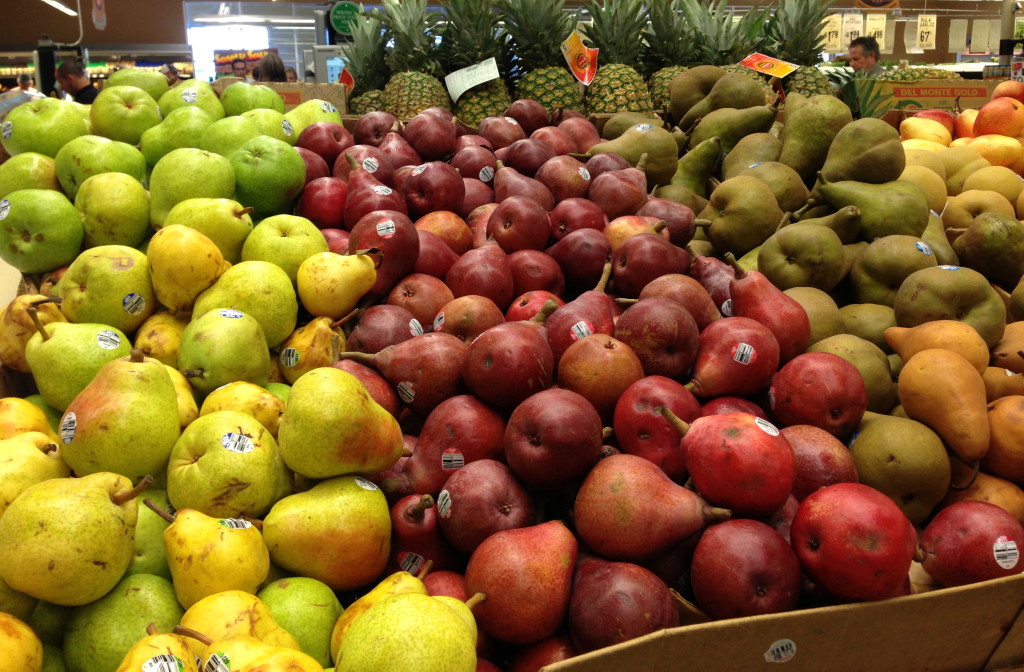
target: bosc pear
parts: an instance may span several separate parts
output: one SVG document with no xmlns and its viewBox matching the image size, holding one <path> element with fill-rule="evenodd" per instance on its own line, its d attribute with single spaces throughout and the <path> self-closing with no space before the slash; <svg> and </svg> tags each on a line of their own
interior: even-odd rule
<svg viewBox="0 0 1024 672">
<path fill-rule="evenodd" d="M 79 475 L 101 472 L 118 473 L 134 481 L 145 475 L 162 473 L 166 467 L 168 457 L 180 433 L 177 397 L 171 380 L 162 362 L 144 357 L 141 350 L 135 349 L 129 357 L 115 360 L 104 366 L 89 385 L 68 405 L 60 426 L 64 460 Z"/>
<path fill-rule="evenodd" d="M 353 473 L 371 473 L 389 469 L 400 457 L 403 445 L 402 433 L 397 421 L 371 397 L 364 386 L 352 375 L 339 369 L 325 367 L 310 371 L 296 380 L 292 387 L 278 434 L 280 451 L 287 466 L 297 473 L 310 478 L 325 478 Z"/>
</svg>

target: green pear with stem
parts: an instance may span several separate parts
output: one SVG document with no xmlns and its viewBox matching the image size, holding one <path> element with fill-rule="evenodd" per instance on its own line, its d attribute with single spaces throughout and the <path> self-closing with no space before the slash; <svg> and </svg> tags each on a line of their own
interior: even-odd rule
<svg viewBox="0 0 1024 672">
<path fill-rule="evenodd" d="M 130 480 L 118 474 L 102 472 L 77 478 L 51 479 L 30 487 L 10 505 L 0 520 L 0 576 L 11 588 L 59 605 L 77 606 L 94 601 L 111 590 L 122 577 L 131 560 L 138 511 L 135 497 L 151 484 L 153 477 L 147 476 L 133 487 Z"/>
<path fill-rule="evenodd" d="M 145 628 L 147 635 L 139 639 L 128 652 L 117 668 L 115 672 L 165 672 L 165 670 L 173 670 L 177 672 L 199 672 L 199 667 L 189 647 L 189 639 L 174 633 L 161 633 L 154 622 Z"/>
<path fill-rule="evenodd" d="M 179 202 L 171 208 L 161 226 L 178 224 L 195 229 L 204 234 L 217 245 L 225 259 L 232 264 L 237 264 L 241 259 L 241 250 L 246 238 L 253 228 L 252 216 L 253 208 L 243 206 L 237 202 L 228 198 L 191 198 Z"/>
<path fill-rule="evenodd" d="M 260 590 L 256 595 L 268 606 L 276 621 L 298 640 L 304 652 L 314 658 L 322 666 L 330 665 L 332 661 L 330 653 L 331 632 L 342 611 L 341 605 L 331 588 L 322 582 L 306 577 L 291 577 L 277 580 Z"/>
<path fill-rule="evenodd" d="M 221 386 L 234 381 L 247 381 L 261 386 L 267 382 L 272 365 L 265 333 L 259 322 L 253 317 L 235 309 L 220 308 L 195 316 L 183 332 L 179 349 L 178 368 L 201 395 L 206 395 Z"/>
<path fill-rule="evenodd" d="M 211 286 L 197 297 L 193 306 L 193 314 L 197 316 L 218 308 L 231 308 L 252 316 L 262 326 L 269 348 L 276 348 L 294 331 L 297 323 L 298 301 L 295 288 L 286 272 L 277 265 L 268 261 L 243 261 L 227 269 Z"/>
<path fill-rule="evenodd" d="M 160 508 L 166 511 L 172 508 L 164 489 L 151 488 L 137 498 L 138 512 L 133 558 L 126 572 L 126 576 L 136 574 L 146 574 L 161 577 L 171 581 L 171 574 L 168 566 L 163 539 L 163 534 L 169 523 L 154 511 L 143 504 L 143 499 L 148 498 L 157 503 Z"/>
</svg>

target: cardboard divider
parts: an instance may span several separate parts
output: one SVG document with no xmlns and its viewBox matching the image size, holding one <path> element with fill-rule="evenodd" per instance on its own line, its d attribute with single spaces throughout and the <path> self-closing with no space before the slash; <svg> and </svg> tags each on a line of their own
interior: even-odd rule
<svg viewBox="0 0 1024 672">
<path fill-rule="evenodd" d="M 994 671 L 1005 666 L 1024 662 L 1024 575 L 878 602 L 842 605 L 778 614 L 726 620 L 663 631 L 542 668 L 547 672 L 620 672 L 627 669 L 654 672 L 685 670 L 744 672 L 750 670 L 773 670 L 783 661 L 787 672 L 909 672 L 916 671 L 943 672 Z"/>
</svg>

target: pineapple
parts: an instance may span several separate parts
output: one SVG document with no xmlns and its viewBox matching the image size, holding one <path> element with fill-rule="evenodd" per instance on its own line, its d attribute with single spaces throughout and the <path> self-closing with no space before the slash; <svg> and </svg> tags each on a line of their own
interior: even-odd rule
<svg viewBox="0 0 1024 672">
<path fill-rule="evenodd" d="M 781 0 L 773 22 L 770 26 L 768 52 L 778 58 L 799 65 L 799 69 L 782 80 L 785 92 L 796 92 L 806 96 L 821 95 L 834 95 L 836 91 L 822 71 L 815 67 L 820 60 L 820 54 L 823 49 L 822 27 L 834 0 Z"/>
<path fill-rule="evenodd" d="M 658 110 L 667 109 L 669 105 L 669 86 L 673 78 L 686 70 L 685 65 L 694 62 L 695 50 L 691 28 L 679 10 L 680 0 L 651 3 L 650 14 L 650 28 L 647 35 L 647 48 L 645 56 L 645 66 L 649 74 L 648 87 L 654 109 Z"/>
<path fill-rule="evenodd" d="M 564 11 L 565 0 L 497 0 L 506 36 L 504 47 L 512 56 L 511 78 L 516 84 L 516 96 L 521 99 L 531 99 L 541 103 L 550 114 L 561 108 L 584 112 L 583 98 L 577 81 L 567 68 L 560 46 L 576 26 L 576 14 Z"/>
<path fill-rule="evenodd" d="M 386 109 L 400 119 L 407 119 L 430 107 L 450 108 L 450 100 L 445 88 L 437 78 L 441 73 L 441 67 L 438 59 L 436 39 L 443 15 L 428 11 L 427 0 L 381 0 L 386 13 L 382 17 L 394 41 L 394 45 L 384 58 L 393 74 L 385 86 L 383 94 Z"/>
<path fill-rule="evenodd" d="M 600 50 L 598 57 L 599 69 L 586 93 L 586 100 L 590 114 L 607 114 L 625 111 L 653 114 L 653 105 L 643 78 L 634 66 L 638 65 L 645 46 L 644 34 L 646 30 L 648 9 L 643 5 L 643 0 L 589 0 L 587 7 L 592 20 L 585 30 L 586 38 Z"/>
<path fill-rule="evenodd" d="M 488 0 L 449 0 L 445 6 L 448 19 L 442 36 L 441 57 L 447 71 L 452 72 L 494 57 L 498 63 L 502 77 L 479 85 L 463 93 L 456 103 L 456 115 L 467 125 L 476 126 L 482 118 L 500 115 L 512 103 L 504 80 L 507 75 L 507 68 L 503 67 L 502 35 L 498 25 L 499 15 L 493 11 Z"/>
<path fill-rule="evenodd" d="M 681 0 L 680 8 L 691 30 L 690 34 L 694 43 L 697 62 L 720 66 L 737 63 L 752 52 L 764 52 L 774 19 L 770 16 L 771 6 L 758 10 L 752 7 L 737 21 L 733 21 L 733 12 L 727 8 L 726 0 L 704 4 L 699 0 Z"/>
<path fill-rule="evenodd" d="M 383 88 L 390 74 L 384 59 L 387 36 L 383 28 L 379 13 L 362 10 L 356 17 L 352 26 L 352 41 L 341 47 L 346 61 L 346 67 L 353 77 L 355 84 L 349 104 L 350 113 L 362 115 L 372 111 L 383 109 Z"/>
</svg>

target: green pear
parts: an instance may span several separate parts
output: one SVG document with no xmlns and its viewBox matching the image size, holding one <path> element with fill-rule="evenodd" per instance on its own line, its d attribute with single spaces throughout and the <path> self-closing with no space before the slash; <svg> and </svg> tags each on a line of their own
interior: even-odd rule
<svg viewBox="0 0 1024 672">
<path fill-rule="evenodd" d="M 347 632 L 339 651 L 336 669 L 340 672 L 382 672 L 386 670 L 405 669 L 427 672 L 473 672 L 476 668 L 476 635 L 459 612 L 433 597 L 416 593 L 404 593 L 384 598 L 359 617 Z"/>
<path fill-rule="evenodd" d="M 874 118 L 863 118 L 844 124 L 837 132 L 828 147 L 828 152 L 821 167 L 821 175 L 829 181 L 855 181 L 873 184 L 879 184 L 898 180 L 906 165 L 906 158 L 897 130 L 885 121 Z"/>
<path fill-rule="evenodd" d="M 918 237 L 923 233 L 927 225 L 930 212 L 926 196 L 919 186 L 911 182 L 894 181 L 882 183 L 870 183 L 850 180 L 834 182 L 826 179 L 822 171 L 816 188 L 828 204 L 837 209 L 852 205 L 860 210 L 860 234 L 863 239 L 869 241 L 889 235 L 906 235 Z"/>
<path fill-rule="evenodd" d="M 174 588 L 167 579 L 146 574 L 136 574 L 124 578 L 107 594 L 95 602 L 75 609 L 67 628 L 63 646 L 65 662 L 73 670 L 84 672 L 101 672 L 118 669 L 118 665 L 137 641 L 145 637 L 148 625 L 153 622 L 159 631 L 170 631 L 180 620 L 184 612 L 175 597 Z"/>
<path fill-rule="evenodd" d="M 823 166 L 833 141 L 842 128 L 853 121 L 850 108 L 836 96 L 826 95 L 817 95 L 809 98 L 798 108 L 792 107 L 787 99 L 786 117 L 781 136 L 782 146 L 778 161 L 793 168 L 798 174 L 805 184 L 813 184 L 817 172 Z"/>
<path fill-rule="evenodd" d="M 860 255 L 854 263 L 849 276 L 856 292 L 856 300 L 860 303 L 873 303 L 892 306 L 897 292 L 905 279 L 913 272 L 938 265 L 930 247 L 919 238 L 903 235 L 891 235 L 875 239 Z"/>
<path fill-rule="evenodd" d="M 266 385 L 266 389 L 286 404 L 290 395 L 291 388 L 288 384 L 277 382 L 271 382 Z"/>
<path fill-rule="evenodd" d="M 732 150 L 739 140 L 750 134 L 769 132 L 777 116 L 778 110 L 776 106 L 762 105 L 740 109 L 728 107 L 714 110 L 700 120 L 690 136 L 689 148 L 692 149 L 705 140 L 716 136 L 720 138 L 723 151 L 728 152 Z"/>
<path fill-rule="evenodd" d="M 249 119 L 239 116 L 228 116 L 209 125 L 201 134 L 198 146 L 203 150 L 219 154 L 229 159 L 246 141 L 261 135 L 259 127 Z"/>
<path fill-rule="evenodd" d="M 59 646 L 43 643 L 43 664 L 40 672 L 66 672 L 66 666 L 62 650 Z"/>
<path fill-rule="evenodd" d="M 11 192 L 23 189 L 45 189 L 57 191 L 61 190 L 60 183 L 57 177 L 55 160 L 51 157 L 35 152 L 27 152 L 11 157 L 0 165 L 0 200 Z"/>
<path fill-rule="evenodd" d="M 775 161 L 763 161 L 742 170 L 739 174 L 757 177 L 770 187 L 775 195 L 778 205 L 783 212 L 794 212 L 806 205 L 809 197 L 809 192 L 798 173 L 788 165 Z"/>
<path fill-rule="evenodd" d="M 700 218 L 711 220 L 712 224 L 706 231 L 708 238 L 719 253 L 731 252 L 737 256 L 742 256 L 768 239 L 776 229 L 783 215 L 769 186 L 755 177 L 741 175 L 724 181 L 712 192 L 709 204 L 700 214 Z"/>
<path fill-rule="evenodd" d="M 711 137 L 678 159 L 676 170 L 671 178 L 670 183 L 684 185 L 701 197 L 706 197 L 708 192 L 707 186 L 711 173 L 721 157 L 721 149 L 719 137 Z"/>
<path fill-rule="evenodd" d="M 812 287 L 793 287 L 785 290 L 785 294 L 799 303 L 808 315 L 811 328 L 811 335 L 809 343 L 813 344 L 832 336 L 845 333 L 845 324 L 838 306 L 831 296 L 819 289 Z"/>
<path fill-rule="evenodd" d="M 106 472 L 121 474 L 134 481 L 148 474 L 159 474 L 166 468 L 168 457 L 180 434 L 177 400 L 173 384 L 162 363 L 152 358 L 144 358 L 141 350 L 136 349 L 127 357 L 108 362 L 67 407 L 61 423 L 60 436 L 64 443 L 63 458 L 78 475 Z"/>
<path fill-rule="evenodd" d="M 7 613 L 12 615 L 21 620 L 25 621 L 29 620 L 34 609 L 39 602 L 37 598 L 13 589 L 0 576 L 0 612 Z"/>
<path fill-rule="evenodd" d="M 632 127 L 638 124 L 645 123 L 655 124 L 660 127 L 664 127 L 664 121 L 652 114 L 648 114 L 640 112 L 625 111 L 621 111 L 613 114 L 605 120 L 604 124 L 600 129 L 600 137 L 604 140 L 612 140 L 619 137 Z"/>
<path fill-rule="evenodd" d="M 270 109 L 254 109 L 245 112 L 240 115 L 256 124 L 262 134 L 285 142 L 294 146 L 298 137 L 298 132 L 294 129 L 291 121 L 287 119 L 283 113 Z"/>
<path fill-rule="evenodd" d="M 247 238 L 242 249 L 242 260 L 247 261 L 266 261 L 276 264 L 286 272 L 292 283 L 296 283 L 297 271 L 302 262 L 316 254 L 329 251 L 325 238 L 311 221 L 303 217 L 288 215 L 279 215 L 262 220 Z"/>
<path fill-rule="evenodd" d="M 135 146 L 96 135 L 85 135 L 68 142 L 56 155 L 55 164 L 59 181 L 64 192 L 72 201 L 76 198 L 78 189 L 91 176 L 108 172 L 121 172 L 132 176 L 145 185 L 147 170 L 145 157 Z"/>
<path fill-rule="evenodd" d="M 398 460 L 402 451 L 402 434 L 397 422 L 384 408 L 378 405 L 355 377 L 339 369 L 323 367 L 308 371 L 293 384 L 278 433 L 280 449 L 285 462 L 294 472 L 310 478 L 323 478 L 352 473 L 369 473 L 386 470 Z M 341 408 L 345 409 L 344 414 L 336 411 Z"/>
<path fill-rule="evenodd" d="M 27 152 L 36 152 L 53 158 L 63 146 L 73 139 L 88 133 L 88 126 L 76 109 L 68 102 L 52 98 L 38 98 L 14 107 L 5 117 L 0 134 L 0 144 L 12 156 Z"/>
<path fill-rule="evenodd" d="M 62 645 L 67 628 L 76 607 L 63 606 L 40 600 L 36 605 L 27 621 L 43 643 L 58 646 Z"/>
<path fill-rule="evenodd" d="M 742 109 L 757 106 L 765 105 L 765 91 L 757 81 L 743 73 L 728 73 L 716 81 L 707 95 L 699 102 L 689 109 L 686 113 L 677 123 L 680 128 L 687 129 L 691 127 L 700 119 L 717 109 L 728 108 Z"/>
<path fill-rule="evenodd" d="M 211 85 L 206 81 L 198 79 L 190 79 L 162 94 L 158 101 L 160 111 L 166 118 L 173 110 L 188 106 L 199 107 L 209 114 L 214 121 L 224 118 L 225 114 L 224 109 Z"/>
<path fill-rule="evenodd" d="M 12 504 L 0 519 L 0 537 L 6 541 L 0 548 L 0 577 L 14 589 L 59 605 L 78 606 L 92 602 L 109 592 L 121 579 L 131 560 L 137 512 L 135 498 L 148 483 L 145 479 L 135 488 L 126 477 L 109 473 L 98 473 L 76 478 L 53 479 L 31 486 Z"/>
<path fill-rule="evenodd" d="M 648 155 L 642 165 L 649 184 L 668 184 L 676 171 L 679 155 L 678 145 L 671 133 L 656 123 L 646 121 L 632 126 L 615 139 L 596 144 L 589 149 L 587 154 L 591 156 L 601 153 L 612 153 L 623 157 L 632 165 L 637 166 L 644 154 Z"/>
<path fill-rule="evenodd" d="M 245 208 L 235 201 L 225 198 L 195 198 L 181 201 L 173 206 L 167 214 L 162 226 L 183 225 L 200 231 L 217 245 L 225 259 L 234 265 L 241 261 L 241 251 L 245 240 L 254 227 L 251 217 L 252 208 Z"/>
<path fill-rule="evenodd" d="M 869 414 L 862 420 L 849 446 L 857 471 L 859 482 L 878 490 L 892 499 L 913 524 L 922 525 L 949 490 L 951 478 L 951 467 L 946 448 L 939 436 L 924 424 L 906 418 Z"/>
<path fill-rule="evenodd" d="M 1024 275 L 1024 224 L 1015 217 L 996 212 L 985 212 L 974 218 L 963 233 L 953 241 L 952 249 L 963 263 L 980 272 L 992 282 L 1010 290 L 1016 286 Z"/>
<path fill-rule="evenodd" d="M 723 179 L 728 179 L 737 175 L 743 170 L 765 161 L 778 161 L 782 146 L 781 141 L 769 133 L 755 133 L 744 137 L 738 141 L 730 152 L 722 159 L 721 174 Z"/>
<path fill-rule="evenodd" d="M 178 368 L 200 394 L 204 395 L 225 384 L 240 380 L 262 385 L 267 382 L 272 364 L 266 339 L 262 327 L 253 317 L 234 309 L 220 308 L 196 315 L 183 332 L 179 351 Z"/>
<path fill-rule="evenodd" d="M 945 227 L 941 218 L 934 212 L 930 212 L 928 224 L 921 236 L 922 241 L 930 247 L 939 265 L 959 265 L 959 260 L 950 243 L 945 231 Z"/>
<path fill-rule="evenodd" d="M 25 189 L 9 193 L 0 203 L 0 258 L 22 273 L 42 273 L 54 270 L 71 262 L 79 252 L 83 237 L 83 229 L 78 213 L 68 198 L 56 191 L 41 189 Z"/>
<path fill-rule="evenodd" d="M 125 85 L 134 86 L 143 90 L 151 96 L 154 100 L 158 100 L 169 88 L 166 77 L 158 71 L 139 68 L 123 68 L 110 74 L 107 79 L 106 86 L 112 86 Z"/>
<path fill-rule="evenodd" d="M 993 347 L 1002 337 L 1006 325 L 1007 309 L 1001 297 L 983 275 L 972 269 L 959 266 L 936 266 L 922 269 L 910 274 L 899 287 L 893 304 L 897 326 L 912 327 L 928 321 L 947 319 L 960 321 L 970 325 L 982 336 L 989 348 Z"/>
<path fill-rule="evenodd" d="M 304 652 L 314 658 L 323 666 L 331 665 L 330 645 L 331 634 L 335 624 L 342 611 L 341 605 L 331 588 L 322 582 L 307 577 L 296 577 L 277 580 L 261 589 L 257 595 L 267 606 L 278 623 L 298 640 Z"/>
<path fill-rule="evenodd" d="M 254 214 L 258 219 L 291 212 L 293 202 L 304 186 L 306 169 L 304 160 L 288 143 L 261 135 L 244 142 L 229 158 L 236 180 L 234 198 L 244 205 L 254 207 Z"/>
<path fill-rule="evenodd" d="M 164 512 L 172 509 L 165 490 L 151 488 L 137 498 L 138 516 L 134 545 L 134 553 L 131 563 L 126 571 L 126 575 L 143 574 L 158 576 L 170 581 L 171 577 L 163 541 L 163 534 L 169 523 L 142 502 L 146 499 L 153 500 Z"/>
<path fill-rule="evenodd" d="M 859 304 L 853 303 L 841 307 L 840 311 L 843 317 L 846 333 L 856 336 L 870 342 L 887 354 L 891 353 L 892 349 L 884 339 L 884 332 L 887 328 L 896 326 L 895 313 L 891 306 L 879 304 Z"/>
<path fill-rule="evenodd" d="M 137 179 L 124 173 L 111 172 L 92 176 L 81 185 L 74 202 L 82 222 L 84 236 L 83 247 L 90 248 L 105 245 L 121 245 L 136 248 L 150 232 L 149 221 L 150 202 L 148 192 Z"/>
<path fill-rule="evenodd" d="M 150 179 L 151 205 L 150 220 L 152 226 L 157 229 L 163 226 L 170 210 L 181 201 L 191 198 L 232 198 L 235 188 L 235 175 L 230 163 L 225 157 L 193 148 L 181 148 L 170 152 L 160 159 L 154 167 Z"/>
<path fill-rule="evenodd" d="M 136 249 L 123 245 L 103 245 L 83 251 L 68 268 L 59 287 L 62 311 L 70 321 L 79 323 L 88 322 L 104 323 L 127 333 L 133 332 L 155 311 L 157 303 L 151 280 L 149 264 L 146 255 Z"/>
<path fill-rule="evenodd" d="M 168 463 L 168 497 L 176 509 L 191 508 L 214 517 L 261 517 L 277 501 L 291 492 L 291 479 L 272 434 L 252 416 L 238 411 L 225 410 L 202 415 L 187 427 L 174 447 Z"/>
<path fill-rule="evenodd" d="M 284 114 L 284 118 L 290 122 L 296 139 L 307 126 L 320 122 L 331 122 L 341 124 L 341 114 L 332 103 L 319 99 L 311 99 L 301 103 L 291 110 Z"/>
<path fill-rule="evenodd" d="M 213 122 L 213 118 L 203 109 L 196 107 L 185 107 L 173 110 L 160 124 L 147 130 L 142 134 L 139 144 L 141 150 L 146 159 L 147 166 L 152 169 L 163 156 L 175 149 L 191 147 L 199 147 L 199 140 L 204 132 Z"/>
<path fill-rule="evenodd" d="M 675 76 L 669 86 L 670 105 L 672 117 L 678 121 L 695 105 L 705 98 L 711 90 L 716 82 L 727 74 L 722 68 L 712 65 L 701 65 L 689 69 Z"/>
<path fill-rule="evenodd" d="M 240 115 L 247 111 L 262 108 L 284 113 L 284 103 L 279 93 L 267 86 L 245 82 L 235 82 L 224 89 L 220 96 L 220 100 L 228 116 Z"/>
<path fill-rule="evenodd" d="M 90 110 L 91 125 L 95 134 L 132 145 L 137 145 L 145 131 L 161 123 L 161 112 L 155 100 L 147 93 L 137 87 L 125 85 L 104 86 L 91 105 Z"/>
<path fill-rule="evenodd" d="M 24 432 L 0 441 L 0 516 L 15 499 L 31 485 L 54 478 L 64 478 L 71 474 L 56 445 L 48 435 L 38 432 Z"/>
<path fill-rule="evenodd" d="M 806 216 L 806 211 L 797 219 L 790 218 L 784 219 L 780 226 L 787 226 L 798 221 L 803 224 L 813 224 L 827 227 L 834 231 L 845 245 L 856 243 L 860 230 L 860 220 L 861 214 L 859 208 L 851 205 L 837 210 L 825 216 L 819 217 L 812 217 Z"/>
<path fill-rule="evenodd" d="M 110 361 L 130 354 L 131 345 L 129 339 L 119 330 L 103 324 L 55 322 L 47 325 L 29 339 L 25 354 L 39 392 L 48 404 L 62 413 L 75 397 L 88 385 L 103 366 Z"/>
<path fill-rule="evenodd" d="M 874 412 L 887 413 L 896 402 L 896 391 L 888 358 L 877 346 L 861 338 L 848 334 L 840 334 L 822 340 L 809 346 L 808 352 L 825 352 L 837 355 L 854 365 L 860 373 L 868 390 L 868 409 Z"/>
<path fill-rule="evenodd" d="M 377 578 L 385 569 L 390 551 L 391 523 L 387 501 L 382 492 L 371 482 L 359 476 L 349 475 L 322 481 L 306 492 L 291 495 L 278 501 L 265 518 L 263 526 L 264 540 L 274 563 L 299 575 L 319 580 L 335 590 L 350 590 L 366 586 Z M 345 538 L 344 545 L 328 544 L 323 540 Z"/>
</svg>

